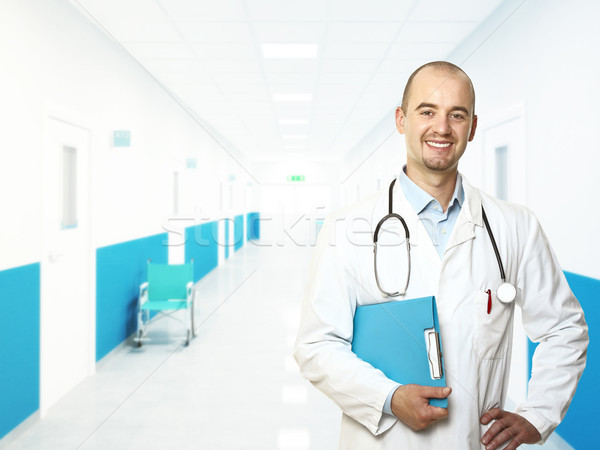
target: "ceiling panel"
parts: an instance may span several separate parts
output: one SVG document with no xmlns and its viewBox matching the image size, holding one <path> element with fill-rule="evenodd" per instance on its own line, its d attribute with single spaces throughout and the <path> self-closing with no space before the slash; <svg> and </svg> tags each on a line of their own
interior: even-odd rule
<svg viewBox="0 0 600 450">
<path fill-rule="evenodd" d="M 379 61 L 386 53 L 389 47 L 389 43 L 354 43 L 350 44 L 340 43 L 330 43 L 325 46 L 322 53 L 322 57 L 325 59 L 374 59 Z"/>
<path fill-rule="evenodd" d="M 323 40 L 326 30 L 326 24 L 324 21 L 318 22 L 301 22 L 285 21 L 283 22 L 254 22 L 252 27 L 254 31 L 255 36 L 258 43 L 317 43 Z"/>
<path fill-rule="evenodd" d="M 270 85 L 275 85 L 296 84 L 300 84 L 305 83 L 312 84 L 316 83 L 318 77 L 318 73 L 316 69 L 311 72 L 272 72 L 266 73 L 266 78 Z"/>
<path fill-rule="evenodd" d="M 251 42 L 250 26 L 245 22 L 214 22 L 195 20 L 183 20 L 174 22 L 174 27 L 178 29 L 185 40 L 191 42 L 216 43 L 245 42 Z"/>
<path fill-rule="evenodd" d="M 442 59 L 456 47 L 457 43 L 436 42 L 432 43 L 428 42 L 411 42 L 413 43 L 396 42 L 391 47 L 388 54 L 388 58 L 399 58 L 403 59 L 412 58 L 422 58 L 425 60 L 438 60 Z"/>
<path fill-rule="evenodd" d="M 148 42 L 129 42 L 123 44 L 127 51 L 131 53 L 136 59 L 139 58 L 142 62 L 147 59 L 161 58 L 170 59 L 168 58 L 179 59 L 193 58 L 194 56 L 189 46 L 185 43 Z"/>
<path fill-rule="evenodd" d="M 247 59 L 226 59 L 204 60 L 202 63 L 210 73 L 217 75 L 223 73 L 235 73 L 239 72 L 248 73 L 261 73 L 261 68 L 256 58 L 249 58 Z"/>
<path fill-rule="evenodd" d="M 414 20 L 429 21 L 434 20 L 446 22 L 449 21 L 474 21 L 479 22 L 490 14 L 501 4 L 503 0 L 490 0 L 486 1 L 476 0 L 457 0 L 450 2 L 446 0 L 429 0 L 425 2 L 415 2 L 415 6 L 411 12 L 408 20 Z"/>
<path fill-rule="evenodd" d="M 304 21 L 325 20 L 327 16 L 327 2 L 320 0 L 305 0 L 301 1 L 291 0 L 248 0 L 246 3 L 249 19 L 256 21 L 287 21 L 291 20 L 298 21 Z"/>
<path fill-rule="evenodd" d="M 110 29 L 110 33 L 114 38 L 120 42 L 181 42 L 181 37 L 177 30 L 166 17 L 161 21 L 142 21 L 136 17 L 132 19 L 125 19 L 112 23 Z"/>
<path fill-rule="evenodd" d="M 319 63 L 317 60 L 298 60 L 286 59 L 284 60 L 264 60 L 262 64 L 266 73 L 271 73 L 318 73 Z"/>
<path fill-rule="evenodd" d="M 334 22 L 330 23 L 327 29 L 327 42 L 336 43 L 365 43 L 374 42 L 387 43 L 392 42 L 399 29 L 402 22 L 355 22 Z"/>
<path fill-rule="evenodd" d="M 458 43 L 471 33 L 477 24 L 476 22 L 441 22 L 419 21 L 417 22 L 409 22 L 405 23 L 397 37 L 397 42 L 410 43 L 432 43 L 441 42 Z"/>
<path fill-rule="evenodd" d="M 246 14 L 244 9 L 242 0 L 222 0 L 216 1 L 194 0 L 155 0 L 172 20 L 184 20 L 192 18 L 199 19 L 207 21 L 211 20 L 215 21 L 224 20 L 242 20 L 246 19 Z M 146 0 L 147 4 L 153 2 Z M 126 2 L 118 2 L 122 4 Z"/>
<path fill-rule="evenodd" d="M 331 17 L 333 21 L 403 21 L 417 0 L 406 0 L 402 1 L 394 0 L 384 0 L 370 1 L 367 6 L 364 0 L 331 0 Z M 430 2 L 422 2 L 427 5 Z"/>
<path fill-rule="evenodd" d="M 321 71 L 325 73 L 372 73 L 377 68 L 380 63 L 380 60 L 366 59 L 331 59 L 327 60 L 322 60 Z"/>
</svg>

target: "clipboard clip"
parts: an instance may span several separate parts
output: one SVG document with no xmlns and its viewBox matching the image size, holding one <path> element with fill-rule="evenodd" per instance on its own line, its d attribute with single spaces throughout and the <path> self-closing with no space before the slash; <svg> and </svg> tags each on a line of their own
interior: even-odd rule
<svg viewBox="0 0 600 450">
<path fill-rule="evenodd" d="M 427 348 L 427 354 L 431 379 L 440 379 L 443 375 L 442 356 L 439 335 L 434 328 L 425 329 L 425 340 Z"/>
</svg>

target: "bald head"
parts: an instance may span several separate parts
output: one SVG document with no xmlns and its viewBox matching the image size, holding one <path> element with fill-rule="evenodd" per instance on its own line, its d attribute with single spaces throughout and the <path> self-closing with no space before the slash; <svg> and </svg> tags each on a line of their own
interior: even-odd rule
<svg viewBox="0 0 600 450">
<path fill-rule="evenodd" d="M 471 80 L 465 72 L 459 67 L 452 63 L 445 61 L 435 61 L 423 65 L 416 69 L 411 75 L 408 80 L 403 94 L 401 107 L 404 112 L 408 114 L 408 104 L 412 85 L 414 80 L 421 71 L 426 70 L 436 70 L 448 76 L 446 77 L 463 77 L 467 80 L 472 96 L 472 115 L 475 115 L 475 91 Z"/>
</svg>

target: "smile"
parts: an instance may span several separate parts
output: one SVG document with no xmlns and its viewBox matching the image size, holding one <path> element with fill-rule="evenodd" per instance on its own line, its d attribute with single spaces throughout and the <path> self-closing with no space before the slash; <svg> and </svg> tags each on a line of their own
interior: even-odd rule
<svg viewBox="0 0 600 450">
<path fill-rule="evenodd" d="M 426 141 L 427 145 L 438 148 L 446 148 L 452 145 L 453 144 L 449 142 L 441 143 L 429 141 Z"/>
</svg>

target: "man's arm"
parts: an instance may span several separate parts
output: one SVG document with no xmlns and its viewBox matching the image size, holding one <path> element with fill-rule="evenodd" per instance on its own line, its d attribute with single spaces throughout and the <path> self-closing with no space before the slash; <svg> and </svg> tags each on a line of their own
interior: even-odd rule
<svg viewBox="0 0 600 450">
<path fill-rule="evenodd" d="M 345 223 L 326 220 L 321 230 L 312 263 L 302 311 L 302 317 L 295 348 L 294 355 L 301 369 L 301 374 L 339 406 L 343 412 L 366 427 L 374 434 L 379 434 L 387 430 L 396 422 L 396 418 L 382 412 L 387 395 L 397 384 L 382 373 L 357 357 L 351 350 L 353 334 L 353 319 L 358 295 L 365 295 L 357 283 L 355 249 L 347 242 L 340 242 L 346 236 Z M 330 236 L 335 236 L 338 240 L 334 246 L 328 243 Z"/>
<path fill-rule="evenodd" d="M 564 417 L 585 366 L 588 338 L 587 327 L 581 307 L 571 291 L 555 256 L 536 218 L 531 214 L 523 221 L 531 223 L 527 231 L 527 241 L 520 259 L 518 279 L 519 294 L 517 301 L 522 310 L 523 324 L 531 340 L 539 343 L 533 358 L 531 379 L 529 383 L 527 399 L 512 413 L 495 408 L 485 413 L 480 420 L 483 425 L 494 422 L 482 438 L 482 442 L 493 448 L 506 442 L 510 442 L 507 448 L 512 449 L 523 443 L 544 442 Z"/>
</svg>

